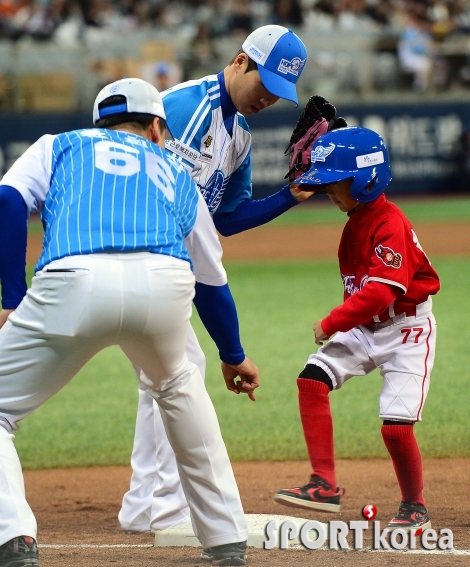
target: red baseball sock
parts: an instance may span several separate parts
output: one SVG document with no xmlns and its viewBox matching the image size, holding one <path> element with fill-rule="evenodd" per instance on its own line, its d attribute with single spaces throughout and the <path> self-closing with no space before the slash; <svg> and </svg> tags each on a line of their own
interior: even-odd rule
<svg viewBox="0 0 470 567">
<path fill-rule="evenodd" d="M 299 405 L 304 434 L 311 463 L 314 473 L 327 482 L 333 491 L 337 489 L 334 462 L 333 425 L 328 394 L 330 390 L 327 385 L 314 379 L 298 378 L 297 382 L 299 393 Z"/>
<path fill-rule="evenodd" d="M 425 506 L 423 494 L 424 482 L 423 475 L 422 460 L 419 448 L 414 433 L 412 425 L 382 425 L 381 431 L 384 442 L 391 457 L 401 492 L 402 501 L 411 502 L 415 502 L 420 505 Z"/>
</svg>

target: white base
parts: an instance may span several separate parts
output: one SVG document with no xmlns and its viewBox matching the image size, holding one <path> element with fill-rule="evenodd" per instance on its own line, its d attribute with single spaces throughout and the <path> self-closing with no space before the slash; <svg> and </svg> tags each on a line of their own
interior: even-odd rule
<svg viewBox="0 0 470 567">
<path fill-rule="evenodd" d="M 265 532 L 265 528 L 267 523 L 272 520 L 277 521 L 279 527 L 285 521 L 289 520 L 297 523 L 300 527 L 309 519 L 280 515 L 256 514 L 245 514 L 249 534 L 247 544 L 249 547 L 262 548 L 264 543 L 267 539 Z M 201 545 L 194 533 L 191 523 L 185 523 L 172 528 L 156 532 L 154 546 L 156 547 L 185 546 L 200 547 Z M 299 539 L 293 539 L 288 541 L 290 545 L 300 545 Z M 315 538 L 312 533 L 309 536 L 313 541 Z M 326 529 L 328 525 L 324 524 Z"/>
</svg>

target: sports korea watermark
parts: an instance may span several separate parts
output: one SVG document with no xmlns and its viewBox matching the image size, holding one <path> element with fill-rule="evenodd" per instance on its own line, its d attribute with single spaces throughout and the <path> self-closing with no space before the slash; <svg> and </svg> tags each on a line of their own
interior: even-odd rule
<svg viewBox="0 0 470 567">
<path fill-rule="evenodd" d="M 382 529 L 380 521 L 371 521 L 376 517 L 377 511 L 375 505 L 366 505 L 362 511 L 362 515 L 367 519 L 347 522 L 341 521 L 331 521 L 326 524 L 313 520 L 309 520 L 301 524 L 292 520 L 281 522 L 274 520 L 267 523 L 265 527 L 265 534 L 264 549 L 288 549 L 290 544 L 300 544 L 305 548 L 311 550 L 319 549 L 325 546 L 332 550 L 351 550 L 350 541 L 354 550 L 364 549 L 364 534 L 372 532 L 372 543 L 368 549 L 377 550 L 417 550 L 419 545 L 425 550 L 453 550 L 453 533 L 451 529 L 443 528 L 438 531 L 433 528 L 405 530 L 400 528 L 392 529 L 386 528 Z"/>
</svg>

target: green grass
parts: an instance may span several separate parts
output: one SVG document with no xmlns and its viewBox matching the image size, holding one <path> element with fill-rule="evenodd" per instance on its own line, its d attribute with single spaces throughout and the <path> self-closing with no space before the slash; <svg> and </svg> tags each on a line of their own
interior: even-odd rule
<svg viewBox="0 0 470 567">
<path fill-rule="evenodd" d="M 470 221 L 470 197 L 466 196 L 458 197 L 425 199 L 396 198 L 392 197 L 389 199 L 394 202 L 402 209 L 412 222 L 431 222 L 438 221 L 442 222 L 463 221 Z M 305 203 L 290 210 L 270 223 L 272 226 L 308 224 L 344 224 L 347 217 L 325 198 L 317 199 L 313 197 Z"/>
<path fill-rule="evenodd" d="M 207 385 L 217 410 L 230 455 L 234 460 L 283 459 L 300 459 L 306 457 L 297 404 L 296 378 L 309 353 L 316 349 L 311 328 L 314 321 L 323 316 L 341 300 L 342 291 L 336 261 L 288 263 L 232 263 L 227 265 L 232 290 L 237 302 L 246 352 L 259 366 L 262 379 L 257 402 L 253 403 L 245 396 L 236 396 L 225 389 L 215 348 L 198 319 L 194 317 L 194 325 L 208 360 Z M 116 347 L 102 352 L 89 363 L 70 384 L 24 421 L 17 435 L 17 445 L 24 468 L 38 468 L 128 463 L 132 445 L 137 395 L 136 382 L 130 364 Z M 438 323 L 438 347 L 429 396 L 423 414 L 424 421 L 415 427 L 425 456 L 470 456 L 470 435 L 468 426 L 470 350 L 467 345 L 468 329 L 470 261 L 464 258 L 441 258 L 433 261 L 442 279 L 442 290 L 435 298 L 435 313 Z M 331 399 L 335 422 L 336 457 L 352 458 L 385 456 L 380 434 L 380 421 L 378 417 L 378 397 L 381 385 L 380 375 L 374 373 L 367 377 L 352 379 L 341 391 L 332 393 Z"/>
<path fill-rule="evenodd" d="M 28 224 L 28 230 L 29 234 L 40 235 L 42 235 L 44 231 L 43 232 L 43 227 L 38 214 L 33 214 L 30 219 L 29 223 Z"/>
<path fill-rule="evenodd" d="M 16 445 L 24 468 L 37 469 L 56 467 L 65 467 L 120 464 L 129 462 L 129 456 L 132 448 L 133 432 L 137 399 L 137 382 L 130 363 L 119 348 L 113 347 L 103 351 L 97 356 L 62 390 L 23 422 L 16 438 Z"/>
</svg>

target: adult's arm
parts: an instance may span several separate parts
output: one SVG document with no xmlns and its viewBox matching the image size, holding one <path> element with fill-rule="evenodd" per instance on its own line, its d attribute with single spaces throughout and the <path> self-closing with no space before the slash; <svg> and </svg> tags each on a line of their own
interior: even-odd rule
<svg viewBox="0 0 470 567">
<path fill-rule="evenodd" d="M 238 317 L 233 297 L 228 286 L 226 274 L 221 261 L 222 251 L 214 225 L 202 195 L 198 192 L 199 197 L 198 206 L 198 214 L 195 226 L 185 242 L 192 260 L 196 281 L 196 291 L 194 302 L 202 321 L 218 349 L 222 364 L 222 371 L 227 389 L 237 394 L 246 393 L 252 401 L 256 400 L 254 390 L 259 387 L 259 371 L 255 364 L 245 356 L 240 339 Z M 240 381 L 235 381 L 236 377 L 240 377 Z"/>
<path fill-rule="evenodd" d="M 285 187 L 278 192 L 263 199 L 255 200 L 246 200 L 242 202 L 231 212 L 216 212 L 213 216 L 214 225 L 222 236 L 230 236 L 267 223 L 276 218 L 294 206 L 299 202 L 294 198 L 288 184 Z"/>
<path fill-rule="evenodd" d="M 196 279 L 196 292 L 194 303 L 203 323 L 218 349 L 221 360 L 227 363 L 236 365 L 244 361 L 245 355 L 241 344 L 238 317 L 234 301 L 228 285 L 226 272 L 222 263 L 222 249 L 211 217 L 202 195 L 198 191 L 198 212 L 196 222 L 191 232 L 185 240 L 193 265 L 194 274 Z"/>
<path fill-rule="evenodd" d="M 232 212 L 216 212 L 213 216 L 214 224 L 221 235 L 226 236 L 230 236 L 265 224 L 276 218 L 296 205 L 310 197 L 314 193 L 311 191 L 304 191 L 300 190 L 300 186 L 290 185 L 286 185 L 279 191 L 263 199 L 251 200 L 242 201 Z"/>
<path fill-rule="evenodd" d="M 22 300 L 26 292 L 26 280 L 25 273 L 26 257 L 27 223 L 30 212 L 41 210 L 49 189 L 52 154 L 52 145 L 55 137 L 50 135 L 44 135 L 20 156 L 0 181 L 0 279 L 2 287 L 2 306 L 4 310 L 15 309 Z"/>
<path fill-rule="evenodd" d="M 21 302 L 26 293 L 27 288 L 26 279 L 26 255 L 28 211 L 23 197 L 15 188 L 7 185 L 0 185 L 0 279 L 2 291 L 2 309 L 7 310 L 16 309 Z"/>
<path fill-rule="evenodd" d="M 194 303 L 202 322 L 218 349 L 220 359 L 226 363 L 236 365 L 242 363 L 245 358 L 245 354 L 241 343 L 238 318 L 235 303 L 228 284 L 221 286 L 212 286 L 196 282 Z"/>
</svg>

